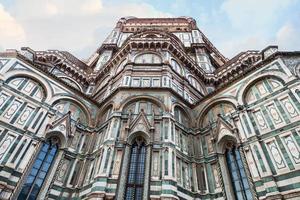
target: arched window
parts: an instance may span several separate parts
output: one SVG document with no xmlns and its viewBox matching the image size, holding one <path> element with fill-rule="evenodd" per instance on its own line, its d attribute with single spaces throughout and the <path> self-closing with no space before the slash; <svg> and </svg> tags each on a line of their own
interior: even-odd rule
<svg viewBox="0 0 300 200">
<path fill-rule="evenodd" d="M 143 54 L 136 57 L 134 62 L 140 64 L 158 64 L 162 62 L 160 57 L 158 55 L 151 53 L 145 53 L 147 54 Z"/>
<path fill-rule="evenodd" d="M 133 144 L 131 148 L 131 152 L 129 168 L 126 187 L 125 200 L 130 200 L 135 199 L 137 200 L 142 199 L 143 195 L 143 190 L 145 171 L 146 151 L 146 146 L 145 141 L 141 138 L 137 138 Z"/>
<path fill-rule="evenodd" d="M 210 108 L 204 116 L 203 119 L 202 123 L 202 127 L 205 127 L 216 122 L 218 117 L 218 115 L 220 115 L 226 119 L 226 118 L 229 114 L 235 110 L 232 104 L 223 102 L 218 104 L 217 104 Z"/>
<path fill-rule="evenodd" d="M 26 77 L 16 77 L 9 80 L 8 81 L 8 85 L 31 97 L 36 99 L 40 101 L 46 98 L 45 92 L 42 86 L 37 82 L 36 81 Z"/>
<path fill-rule="evenodd" d="M 241 157 L 240 152 L 238 148 L 232 148 L 234 149 L 226 150 L 226 158 L 227 164 L 231 179 L 232 185 L 234 192 L 234 194 L 237 200 L 253 200 L 253 197 L 251 192 L 250 187 L 243 163 Z"/>
<path fill-rule="evenodd" d="M 189 120 L 184 110 L 178 106 L 175 106 L 174 111 L 174 115 L 175 119 L 177 122 L 182 124 L 187 127 L 189 123 Z"/>
<path fill-rule="evenodd" d="M 175 154 L 173 150 L 172 155 L 172 176 L 175 177 Z"/>
<path fill-rule="evenodd" d="M 127 60 L 123 60 L 118 66 L 116 69 L 114 74 L 116 75 L 117 74 L 121 71 L 122 71 L 127 62 L 125 61 Z"/>
<path fill-rule="evenodd" d="M 85 125 L 87 124 L 88 119 L 86 114 L 80 106 L 75 103 L 71 101 L 63 100 L 59 100 L 59 101 L 55 103 L 54 108 L 55 109 L 61 114 L 65 114 L 70 111 L 71 113 L 71 118 L 76 121 L 79 119 L 79 122 Z"/>
<path fill-rule="evenodd" d="M 124 113 L 128 114 L 131 113 L 133 117 L 133 118 L 137 116 L 141 111 L 142 109 L 146 115 L 150 117 L 152 116 L 152 114 L 158 115 L 162 114 L 162 110 L 158 105 L 146 100 L 140 100 L 131 103 L 125 106 L 124 111 Z"/>
<path fill-rule="evenodd" d="M 36 199 L 40 191 L 44 181 L 50 169 L 58 149 L 57 140 L 52 139 L 52 140 L 43 143 L 41 148 L 38 154 L 36 159 L 31 167 L 29 175 L 26 178 L 24 184 L 18 197 L 18 200 L 29 200 Z"/>
<path fill-rule="evenodd" d="M 109 162 L 111 151 L 110 147 L 107 151 L 106 156 L 106 157 L 103 170 L 104 174 L 106 172 Z"/>
<path fill-rule="evenodd" d="M 169 154 L 168 150 L 165 150 L 164 153 L 164 175 L 167 176 L 168 176 L 168 154 Z"/>
<path fill-rule="evenodd" d="M 178 73 L 178 74 L 182 75 L 183 73 L 183 72 L 182 68 L 176 60 L 172 59 L 171 61 L 171 65 L 172 69 Z"/>
<path fill-rule="evenodd" d="M 189 83 L 199 91 L 202 93 L 204 93 L 203 90 L 203 89 L 201 85 L 198 80 L 196 80 L 193 76 L 189 75 L 188 77 Z"/>
<path fill-rule="evenodd" d="M 254 102 L 268 95 L 276 90 L 277 90 L 283 87 L 283 84 L 279 81 L 271 77 L 266 77 L 268 78 L 264 78 L 258 81 L 249 88 L 246 93 L 245 98 L 245 102 L 249 104 L 250 103 Z"/>
<path fill-rule="evenodd" d="M 99 123 L 102 123 L 108 120 L 111 115 L 113 111 L 113 106 L 111 105 L 109 106 L 101 113 L 99 114 L 102 116 L 98 117 L 101 119 L 99 119 Z"/>
</svg>

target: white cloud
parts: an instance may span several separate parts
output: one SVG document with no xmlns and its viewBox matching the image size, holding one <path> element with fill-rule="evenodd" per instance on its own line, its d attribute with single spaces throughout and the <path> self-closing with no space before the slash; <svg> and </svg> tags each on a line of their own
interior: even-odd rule
<svg viewBox="0 0 300 200">
<path fill-rule="evenodd" d="M 278 27 L 283 19 L 288 13 L 288 9 L 292 7 L 296 1 L 294 0 L 225 0 L 221 6 L 221 10 L 229 20 L 228 30 L 231 35 L 229 39 L 220 41 L 221 52 L 223 52 L 229 57 L 235 56 L 238 53 L 250 49 L 261 50 L 269 45 L 279 45 L 279 49 L 282 47 L 288 49 L 296 46 L 296 32 L 300 33 L 289 24 L 282 27 L 276 35 L 276 27 Z"/>
<path fill-rule="evenodd" d="M 278 16 L 278 13 L 292 4 L 296 0 L 227 0 L 221 6 L 222 10 L 226 13 L 233 27 L 240 29 L 251 30 L 252 28 L 259 29 L 274 23 Z"/>
<path fill-rule="evenodd" d="M 254 35 L 256 36 L 252 36 L 243 38 L 234 38 L 230 40 L 224 41 L 226 42 L 221 42 L 219 46 L 220 51 L 225 53 L 226 57 L 231 58 L 236 55 L 240 52 L 250 50 L 261 50 L 270 44 L 263 38 L 257 35 Z"/>
<path fill-rule="evenodd" d="M 276 35 L 276 39 L 275 40 L 276 44 L 278 44 L 280 49 L 289 50 L 299 50 L 300 48 L 300 41 L 299 37 L 300 33 L 300 28 L 291 23 L 287 23 L 281 27 L 278 31 Z"/>
<path fill-rule="evenodd" d="M 115 5 L 103 4 L 101 0 L 63 0 L 65 1 L 57 0 L 16 0 L 15 5 L 9 10 L 10 16 L 14 17 L 14 22 L 23 28 L 23 36 L 26 35 L 26 39 L 18 40 L 9 35 L 5 36 L 2 40 L 17 41 L 13 43 L 5 43 L 2 48 L 19 48 L 22 46 L 29 46 L 36 50 L 57 49 L 66 50 L 76 54 L 80 57 L 85 58 L 89 56 L 98 47 L 115 25 L 118 19 L 125 16 L 150 17 L 170 17 L 170 14 L 159 11 L 149 4 L 143 3 L 120 3 Z M 3 43 L 0 39 L 0 44 Z"/>
<path fill-rule="evenodd" d="M 25 33 L 22 26 L 5 10 L 2 4 L 0 4 L 0 48 L 4 49 L 5 48 L 11 46 L 12 48 L 17 45 L 19 45 L 25 41 L 26 37 L 25 38 Z"/>
</svg>

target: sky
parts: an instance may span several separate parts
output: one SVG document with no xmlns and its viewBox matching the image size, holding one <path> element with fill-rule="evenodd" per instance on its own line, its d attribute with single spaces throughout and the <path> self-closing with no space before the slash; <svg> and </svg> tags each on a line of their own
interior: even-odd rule
<svg viewBox="0 0 300 200">
<path fill-rule="evenodd" d="M 68 51 L 83 60 L 87 59 L 101 44 L 114 27 L 119 18 L 126 16 L 147 17 L 170 17 L 189 16 L 196 19 L 198 27 L 227 58 L 231 58 L 243 50 L 261 50 L 270 45 L 278 45 L 280 50 L 300 50 L 300 0 L 0 0 L 0 51 L 7 49 L 19 49 L 23 47 L 30 47 L 35 50 L 42 50 L 55 49 Z"/>
</svg>

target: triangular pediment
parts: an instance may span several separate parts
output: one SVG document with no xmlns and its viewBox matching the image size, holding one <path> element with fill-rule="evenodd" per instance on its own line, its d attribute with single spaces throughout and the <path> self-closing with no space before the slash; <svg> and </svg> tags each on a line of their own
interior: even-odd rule
<svg viewBox="0 0 300 200">
<path fill-rule="evenodd" d="M 130 132 L 142 131 L 146 133 L 151 129 L 151 125 L 146 116 L 145 115 L 145 114 L 142 110 L 137 117 L 133 120 L 129 126 Z"/>
<path fill-rule="evenodd" d="M 71 125 L 71 114 L 72 113 L 68 112 L 60 118 L 51 123 L 49 127 L 48 132 L 59 132 L 63 134 L 66 138 L 68 137 L 72 137 L 73 135 Z"/>
<path fill-rule="evenodd" d="M 217 125 L 217 126 L 214 132 L 214 137 L 213 137 L 216 143 L 220 143 L 223 139 L 230 140 L 232 140 L 237 141 L 236 134 L 235 135 L 234 127 L 228 122 L 220 116 L 218 116 Z"/>
</svg>

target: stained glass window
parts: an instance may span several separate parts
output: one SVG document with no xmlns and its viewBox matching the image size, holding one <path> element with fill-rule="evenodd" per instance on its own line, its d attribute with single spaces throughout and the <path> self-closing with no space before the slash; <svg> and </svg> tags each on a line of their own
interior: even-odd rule
<svg viewBox="0 0 300 200">
<path fill-rule="evenodd" d="M 44 181 L 53 161 L 55 156 L 57 152 L 57 145 L 55 144 L 51 144 L 51 142 L 47 142 L 43 143 L 41 148 L 35 161 L 32 166 L 29 174 L 26 178 L 24 184 L 20 193 L 18 197 L 18 200 L 35 200 L 37 197 L 39 193 Z"/>
<path fill-rule="evenodd" d="M 142 199 L 143 195 L 143 189 L 145 170 L 146 149 L 146 147 L 144 141 L 136 141 L 132 146 L 130 159 L 129 170 L 127 180 L 126 191 L 125 200 L 131 200 L 133 199 L 138 200 Z"/>
<path fill-rule="evenodd" d="M 251 192 L 248 180 L 243 163 L 241 159 L 240 153 L 238 149 L 235 148 L 231 150 L 227 150 L 226 154 L 226 158 L 228 167 L 230 173 L 232 185 L 233 186 L 234 194 L 237 200 L 253 200 L 253 197 Z"/>
</svg>

